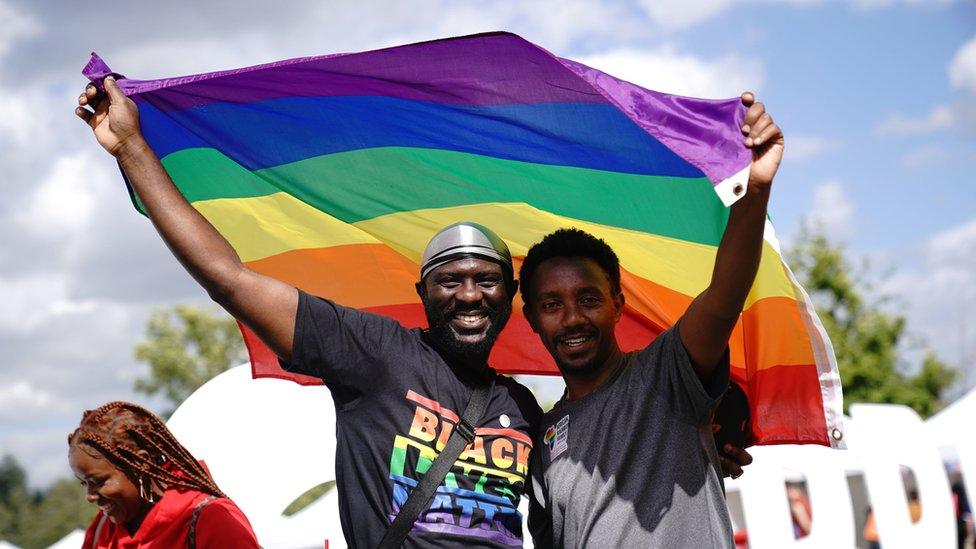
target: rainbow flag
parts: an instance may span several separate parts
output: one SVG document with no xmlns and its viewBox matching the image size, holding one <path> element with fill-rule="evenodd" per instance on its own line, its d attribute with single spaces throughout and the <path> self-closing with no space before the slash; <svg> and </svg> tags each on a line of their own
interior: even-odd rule
<svg viewBox="0 0 976 549">
<path fill-rule="evenodd" d="M 691 300 L 707 286 L 730 204 L 747 179 L 750 157 L 738 129 L 745 113 L 739 99 L 701 100 L 653 92 L 552 54 L 510 33 L 490 33 L 357 53 L 294 59 L 241 69 L 148 81 L 119 78 L 120 88 L 138 103 L 144 135 L 183 194 L 231 243 L 248 267 L 349 306 L 393 317 L 407 327 L 425 324 L 423 309 L 414 290 L 420 255 L 428 239 L 444 225 L 465 219 L 487 225 L 505 239 L 517 261 L 548 232 L 573 225 L 603 237 L 620 255 L 627 308 L 616 333 L 624 350 L 642 348 L 679 319 Z M 806 296 L 785 265 L 769 224 L 758 276 L 731 341 L 732 375 L 749 396 L 755 442 L 841 445 L 841 391 L 831 346 Z M 508 373 L 557 373 L 554 364 L 525 321 L 519 303 L 490 360 L 495 369 Z M 319 383 L 284 373 L 262 341 L 242 326 L 255 376 L 285 377 L 304 383 Z M 96 84 L 111 71 L 95 54 L 82 73 Z"/>
</svg>

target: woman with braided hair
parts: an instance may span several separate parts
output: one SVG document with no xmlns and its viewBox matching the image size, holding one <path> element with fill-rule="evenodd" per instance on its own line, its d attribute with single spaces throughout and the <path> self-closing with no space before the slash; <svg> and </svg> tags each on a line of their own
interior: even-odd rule
<svg viewBox="0 0 976 549">
<path fill-rule="evenodd" d="M 98 505 L 99 511 L 86 532 L 83 549 L 173 548 L 182 547 L 217 548 L 257 548 L 258 544 L 249 522 L 237 506 L 219 489 L 202 463 L 197 461 L 177 440 L 161 420 L 145 408 L 126 402 L 112 402 L 84 413 L 79 427 L 68 437 L 70 466 L 86 491 L 88 501 Z"/>
</svg>

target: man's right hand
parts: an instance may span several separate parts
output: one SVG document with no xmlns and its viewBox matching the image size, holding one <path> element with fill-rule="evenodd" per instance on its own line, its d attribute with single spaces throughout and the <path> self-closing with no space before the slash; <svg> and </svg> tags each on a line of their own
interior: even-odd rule
<svg viewBox="0 0 976 549">
<path fill-rule="evenodd" d="M 143 141 L 139 125 L 138 109 L 135 103 L 123 94 L 113 76 L 108 76 L 103 81 L 106 92 L 99 91 L 94 84 L 89 83 L 78 99 L 78 106 L 75 110 L 75 114 L 90 126 L 99 144 L 112 155 L 118 158 L 131 145 Z"/>
</svg>

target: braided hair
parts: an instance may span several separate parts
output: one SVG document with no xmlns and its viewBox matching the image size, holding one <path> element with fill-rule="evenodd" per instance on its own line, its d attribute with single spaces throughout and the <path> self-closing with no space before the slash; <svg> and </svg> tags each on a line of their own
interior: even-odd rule
<svg viewBox="0 0 976 549">
<path fill-rule="evenodd" d="M 199 491 L 219 497 L 226 497 L 203 467 L 173 435 L 161 419 L 145 408 L 128 402 L 114 401 L 84 413 L 79 427 L 68 436 L 69 449 L 79 448 L 94 456 L 106 458 L 135 482 L 144 477 L 148 477 L 167 487 L 177 486 Z M 163 467 L 168 462 L 172 467 Z M 139 454 L 144 450 L 147 454 Z"/>
</svg>

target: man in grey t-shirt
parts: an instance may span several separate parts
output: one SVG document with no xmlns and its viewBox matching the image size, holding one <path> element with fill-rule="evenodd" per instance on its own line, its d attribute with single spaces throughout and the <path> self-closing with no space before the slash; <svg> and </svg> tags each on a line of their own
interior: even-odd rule
<svg viewBox="0 0 976 549">
<path fill-rule="evenodd" d="M 748 109 L 742 130 L 753 157 L 747 192 L 731 209 L 729 220 L 716 256 L 711 283 L 689 306 L 675 326 L 659 335 L 646 349 L 633 353 L 621 352 L 614 334 L 624 306 L 618 258 L 605 242 L 576 229 L 564 229 L 551 234 L 529 250 L 520 272 L 525 316 L 554 359 L 567 385 L 566 394 L 543 419 L 532 455 L 530 529 L 538 547 L 733 547 L 732 534 L 714 442 L 709 429 L 711 414 L 729 382 L 728 340 L 758 270 L 771 183 L 782 158 L 783 133 L 749 92 L 741 98 Z"/>
</svg>

